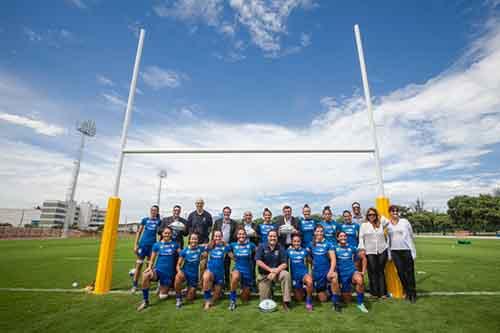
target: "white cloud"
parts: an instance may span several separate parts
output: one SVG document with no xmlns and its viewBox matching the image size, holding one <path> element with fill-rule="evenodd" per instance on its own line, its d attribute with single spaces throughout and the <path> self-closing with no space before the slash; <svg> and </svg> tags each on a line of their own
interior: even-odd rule
<svg viewBox="0 0 500 333">
<path fill-rule="evenodd" d="M 55 136 L 63 134 L 65 132 L 64 128 L 58 126 L 53 124 L 50 124 L 41 120 L 33 119 L 28 117 L 2 112 L 0 112 L 0 121 L 8 122 L 8 123 L 29 128 L 33 129 L 37 133 L 44 135 L 51 136 Z"/>
<path fill-rule="evenodd" d="M 220 16 L 223 9 L 223 0 L 176 0 L 170 7 L 167 2 L 163 2 L 154 6 L 153 9 L 158 16 L 163 17 L 172 17 L 181 20 L 192 22 L 196 22 L 200 21 L 210 26 L 217 26 L 219 23 Z"/>
<path fill-rule="evenodd" d="M 60 48 L 62 43 L 74 42 L 77 40 L 74 34 L 70 31 L 64 28 L 58 29 L 49 29 L 45 31 L 41 32 L 37 32 L 27 27 L 23 27 L 23 32 L 26 36 L 31 42 L 43 42 L 43 44 L 53 47 Z"/>
<path fill-rule="evenodd" d="M 69 4 L 74 6 L 80 9 L 87 9 L 88 7 L 86 3 L 82 0 L 66 0 Z"/>
<path fill-rule="evenodd" d="M 278 54 L 281 50 L 281 36 L 287 34 L 287 21 L 292 11 L 298 8 L 310 8 L 313 1 L 293 0 L 230 0 L 230 5 L 235 11 L 239 22 L 249 30 L 252 40 L 257 46 L 267 53 L 274 55 Z"/>
<path fill-rule="evenodd" d="M 24 27 L 23 30 L 24 34 L 27 36 L 30 41 L 38 42 L 42 40 L 42 36 L 38 33 L 30 29 L 31 28 Z"/>
<path fill-rule="evenodd" d="M 96 77 L 98 83 L 104 86 L 108 86 L 110 87 L 114 86 L 114 82 L 110 79 L 103 75 L 99 74 L 97 74 Z"/>
<path fill-rule="evenodd" d="M 122 110 L 120 111 L 125 111 L 126 105 L 127 107 L 127 102 L 123 99 L 115 92 L 111 93 L 102 93 L 101 95 L 106 101 L 109 105 L 115 109 Z"/>
<path fill-rule="evenodd" d="M 157 66 L 148 66 L 141 74 L 143 82 L 155 90 L 157 90 L 168 87 L 169 88 L 175 88 L 180 86 L 182 81 L 188 79 L 187 75 L 170 70 L 166 70 L 161 68 Z"/>
</svg>

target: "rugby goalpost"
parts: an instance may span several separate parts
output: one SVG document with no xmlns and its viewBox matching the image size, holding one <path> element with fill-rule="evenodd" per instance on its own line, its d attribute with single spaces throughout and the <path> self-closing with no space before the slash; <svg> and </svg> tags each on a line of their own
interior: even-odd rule
<svg viewBox="0 0 500 333">
<path fill-rule="evenodd" d="M 106 294 L 111 290 L 113 258 L 115 251 L 120 214 L 121 200 L 119 196 L 119 188 L 125 155 L 136 154 L 189 154 L 193 155 L 206 154 L 221 154 L 225 155 L 234 154 L 373 154 L 375 162 L 377 181 L 377 191 L 376 206 L 380 214 L 389 217 L 388 209 L 389 200 L 385 195 L 377 136 L 372 107 L 371 98 L 359 26 L 355 25 L 354 30 L 362 78 L 365 99 L 373 142 L 373 148 L 369 149 L 241 149 L 213 149 L 207 148 L 185 149 L 168 149 L 160 148 L 138 149 L 130 149 L 126 147 L 128 129 L 130 123 L 145 35 L 145 29 L 140 29 L 139 39 L 133 71 L 121 137 L 120 152 L 114 182 L 113 195 L 109 197 L 104 227 L 101 239 L 94 292 L 96 294 Z M 398 298 L 403 296 L 402 288 L 393 263 L 388 263 L 386 270 L 387 287 L 392 296 Z"/>
</svg>

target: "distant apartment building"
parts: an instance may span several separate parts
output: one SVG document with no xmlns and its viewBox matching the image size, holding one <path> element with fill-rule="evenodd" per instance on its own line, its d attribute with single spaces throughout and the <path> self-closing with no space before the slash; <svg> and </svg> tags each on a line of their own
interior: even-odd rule
<svg viewBox="0 0 500 333">
<path fill-rule="evenodd" d="M 47 200 L 43 202 L 41 209 L 40 224 L 41 227 L 62 227 L 64 224 L 67 212 L 67 205 L 66 201 L 56 200 Z M 78 226 L 80 212 L 79 207 L 76 206 L 73 220 L 73 224 L 77 224 Z"/>
<path fill-rule="evenodd" d="M 10 225 L 16 227 L 21 227 L 28 224 L 33 225 L 39 225 L 40 221 L 41 210 L 36 208 L 25 209 L 11 208 L 0 208 L 0 224 L 6 225 Z"/>
<path fill-rule="evenodd" d="M 101 209 L 96 205 L 91 204 L 93 203 L 87 202 L 83 202 L 79 204 L 80 215 L 80 219 L 78 225 L 80 229 L 96 228 L 104 225 L 104 222 L 106 213 L 106 209 Z"/>
</svg>

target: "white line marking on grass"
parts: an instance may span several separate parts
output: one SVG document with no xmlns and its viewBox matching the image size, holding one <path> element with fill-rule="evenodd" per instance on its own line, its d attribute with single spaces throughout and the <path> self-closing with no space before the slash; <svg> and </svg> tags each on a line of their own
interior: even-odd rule
<svg viewBox="0 0 500 333">
<path fill-rule="evenodd" d="M 453 260 L 439 259 L 424 259 L 418 260 L 419 259 L 415 260 L 419 263 L 451 263 L 455 262 Z"/>
<path fill-rule="evenodd" d="M 65 260 L 78 261 L 93 261 L 97 262 L 98 258 L 96 257 L 64 257 Z M 135 260 L 134 258 L 128 259 L 118 258 L 113 259 L 114 262 L 134 262 Z"/>
</svg>

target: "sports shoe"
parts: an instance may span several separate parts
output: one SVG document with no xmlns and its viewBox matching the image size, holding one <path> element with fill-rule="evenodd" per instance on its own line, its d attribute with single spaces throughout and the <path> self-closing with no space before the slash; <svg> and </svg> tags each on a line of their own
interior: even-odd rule
<svg viewBox="0 0 500 333">
<path fill-rule="evenodd" d="M 364 313 L 368 313 L 369 312 L 368 310 L 363 303 L 359 304 L 358 303 L 357 307 L 360 311 Z"/>
<path fill-rule="evenodd" d="M 130 289 L 130 293 L 135 294 L 138 290 L 139 289 L 135 286 L 134 286 Z"/>
<path fill-rule="evenodd" d="M 140 312 L 147 308 L 148 306 L 149 308 L 149 303 L 144 301 L 138 306 L 137 311 Z"/>
<path fill-rule="evenodd" d="M 413 304 L 417 303 L 416 302 L 416 295 L 413 295 L 409 297 L 409 301 Z"/>
<path fill-rule="evenodd" d="M 183 304 L 181 299 L 177 299 L 176 302 L 176 308 L 179 309 L 181 308 Z"/>
<path fill-rule="evenodd" d="M 313 305 L 311 304 L 306 304 L 306 310 L 310 312 L 314 311 L 313 310 Z"/>
<path fill-rule="evenodd" d="M 210 309 L 211 305 L 211 303 L 209 302 L 205 302 L 204 305 L 203 309 L 207 311 L 208 310 Z"/>
<path fill-rule="evenodd" d="M 342 310 L 342 308 L 340 304 L 339 303 L 335 303 L 332 308 L 337 312 L 339 312 L 339 314 Z"/>
<path fill-rule="evenodd" d="M 228 308 L 230 311 L 234 311 L 236 308 L 236 302 L 232 301 L 231 300 Z"/>
</svg>

